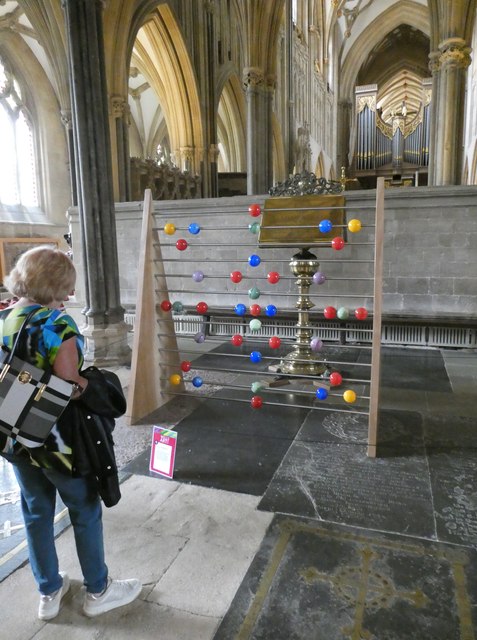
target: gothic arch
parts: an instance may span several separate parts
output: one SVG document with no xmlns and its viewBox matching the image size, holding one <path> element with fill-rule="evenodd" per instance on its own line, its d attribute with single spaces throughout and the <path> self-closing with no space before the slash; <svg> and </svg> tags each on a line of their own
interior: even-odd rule
<svg viewBox="0 0 477 640">
<path fill-rule="evenodd" d="M 217 138 L 222 152 L 224 156 L 222 160 L 228 172 L 246 172 L 246 106 L 242 87 L 239 79 L 236 74 L 231 74 L 223 85 L 219 100 L 217 122 L 218 134 Z"/>
<path fill-rule="evenodd" d="M 13 72 L 21 82 L 23 91 L 26 95 L 26 104 L 35 131 L 37 163 L 39 174 L 40 198 L 41 208 L 50 222 L 65 226 L 64 213 L 71 201 L 68 171 L 68 155 L 65 129 L 61 122 L 58 98 L 44 70 L 24 40 L 17 34 L 7 32 L 2 35 L 0 51 L 12 68 Z"/>
<path fill-rule="evenodd" d="M 178 160 L 184 152 L 191 152 L 190 161 L 190 171 L 199 173 L 199 169 L 203 147 L 203 134 L 200 103 L 195 75 L 180 29 L 169 7 L 161 3 L 148 17 L 146 21 L 138 31 L 134 46 L 135 53 L 132 57 L 136 66 L 147 79 L 158 98 L 167 127 L 172 151 Z M 156 126 L 160 125 L 161 118 L 157 116 Z M 153 131 L 149 139 L 155 138 L 156 131 Z"/>
<path fill-rule="evenodd" d="M 403 0 L 397 3 L 381 14 L 363 31 L 346 53 L 342 66 L 341 77 L 341 97 L 354 101 L 354 89 L 356 78 L 361 67 L 372 50 L 382 40 L 383 36 L 404 23 L 416 28 L 429 36 L 430 32 L 429 12 L 427 8 L 409 0 Z"/>
</svg>

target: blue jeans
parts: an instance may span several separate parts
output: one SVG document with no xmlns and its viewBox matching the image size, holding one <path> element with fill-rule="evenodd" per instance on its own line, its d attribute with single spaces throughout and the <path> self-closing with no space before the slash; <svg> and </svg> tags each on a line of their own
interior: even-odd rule
<svg viewBox="0 0 477 640">
<path fill-rule="evenodd" d="M 21 490 L 21 503 L 28 543 L 30 564 L 41 594 L 48 595 L 61 588 L 62 580 L 60 575 L 54 537 L 54 521 L 57 490 L 68 510 L 74 533 L 77 553 L 84 579 L 86 590 L 92 593 L 99 593 L 106 587 L 108 571 L 104 558 L 104 551 L 101 502 L 94 484 L 94 479 L 89 477 L 74 478 L 51 469 L 43 469 L 24 463 L 14 463 L 14 471 Z"/>
</svg>

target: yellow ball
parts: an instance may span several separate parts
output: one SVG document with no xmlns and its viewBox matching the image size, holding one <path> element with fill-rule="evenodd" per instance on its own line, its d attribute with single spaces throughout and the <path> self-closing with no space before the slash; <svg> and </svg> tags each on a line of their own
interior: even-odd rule
<svg viewBox="0 0 477 640">
<path fill-rule="evenodd" d="M 171 384 L 174 385 L 179 385 L 182 379 L 180 375 L 178 374 L 172 374 L 169 379 Z"/>
<path fill-rule="evenodd" d="M 348 228 L 350 232 L 355 233 L 360 231 L 361 229 L 361 221 L 356 219 L 353 219 L 348 222 Z"/>
<path fill-rule="evenodd" d="M 353 403 L 355 402 L 357 397 L 355 392 L 352 390 L 346 390 L 343 394 L 343 398 L 345 402 L 349 403 Z"/>
<path fill-rule="evenodd" d="M 176 229 L 175 225 L 171 223 L 166 223 L 164 226 L 164 232 L 168 235 L 172 235 L 175 233 Z"/>
</svg>

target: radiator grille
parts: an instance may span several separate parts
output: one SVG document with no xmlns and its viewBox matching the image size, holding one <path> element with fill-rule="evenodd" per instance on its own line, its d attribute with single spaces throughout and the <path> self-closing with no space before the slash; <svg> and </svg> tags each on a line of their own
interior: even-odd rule
<svg viewBox="0 0 477 640">
<path fill-rule="evenodd" d="M 382 329 L 381 342 L 385 344 L 458 348 L 477 348 L 477 330 L 470 328 L 399 324 L 383 324 Z M 290 320 L 276 319 L 262 319 L 262 327 L 257 331 L 251 331 L 249 327 L 249 321 L 235 317 L 211 316 L 206 332 L 210 335 L 227 337 L 236 334 L 245 336 L 262 337 L 267 338 L 275 335 L 284 338 L 294 338 L 296 331 L 296 323 Z M 342 331 L 343 325 L 339 323 L 325 322 L 311 322 L 314 327 L 313 334 L 325 342 L 362 343 L 372 343 L 372 333 L 368 331 L 363 331 L 363 323 L 350 323 L 346 325 L 346 331 Z M 204 328 L 205 317 L 190 315 L 173 315 L 175 331 L 179 335 L 193 335 Z M 136 317 L 134 312 L 126 312 L 123 320 L 134 330 Z M 370 328 L 371 324 L 365 327 Z"/>
</svg>

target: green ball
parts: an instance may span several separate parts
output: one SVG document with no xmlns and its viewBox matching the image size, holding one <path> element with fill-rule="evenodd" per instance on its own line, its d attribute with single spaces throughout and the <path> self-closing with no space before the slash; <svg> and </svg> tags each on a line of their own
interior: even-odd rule
<svg viewBox="0 0 477 640">
<path fill-rule="evenodd" d="M 183 311 L 184 307 L 184 305 L 179 301 L 177 301 L 172 304 L 172 310 L 175 312 L 179 313 Z"/>
<path fill-rule="evenodd" d="M 261 321 L 255 318 L 256 319 L 252 319 L 249 323 L 249 326 L 252 332 L 253 331 L 259 331 L 262 325 Z"/>
<path fill-rule="evenodd" d="M 337 317 L 342 320 L 345 320 L 349 318 L 349 311 L 348 309 L 344 307 L 340 307 L 337 311 Z"/>
<path fill-rule="evenodd" d="M 260 224 L 256 222 L 254 223 L 249 224 L 248 228 L 251 233 L 256 235 L 259 233 L 260 229 Z"/>
<path fill-rule="evenodd" d="M 251 287 L 248 292 L 249 298 L 253 299 L 257 299 L 259 298 L 261 294 L 260 290 L 256 287 Z"/>
<path fill-rule="evenodd" d="M 252 393 L 256 393 L 262 389 L 263 389 L 263 385 L 261 382 L 257 381 L 256 381 L 252 383 L 251 388 Z"/>
</svg>

